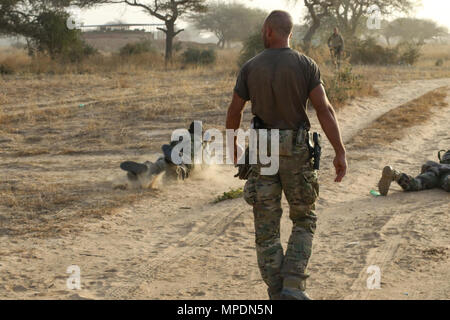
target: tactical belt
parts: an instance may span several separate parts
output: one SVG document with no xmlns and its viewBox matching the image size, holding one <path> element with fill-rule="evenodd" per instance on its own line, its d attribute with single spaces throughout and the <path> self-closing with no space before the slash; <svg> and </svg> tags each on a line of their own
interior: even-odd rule
<svg viewBox="0 0 450 320">
<path fill-rule="evenodd" d="M 321 146 L 321 137 L 319 133 L 315 132 L 311 135 L 309 132 L 310 127 L 305 124 L 307 123 L 303 123 L 298 130 L 279 130 L 280 136 L 288 136 L 292 135 L 292 144 L 299 144 L 306 143 L 310 154 L 310 158 L 314 158 L 314 170 L 320 170 Z M 252 123 L 251 127 L 254 129 L 263 129 L 270 130 L 261 118 L 256 116 L 252 119 Z M 282 150 L 279 151 L 283 152 Z"/>
</svg>

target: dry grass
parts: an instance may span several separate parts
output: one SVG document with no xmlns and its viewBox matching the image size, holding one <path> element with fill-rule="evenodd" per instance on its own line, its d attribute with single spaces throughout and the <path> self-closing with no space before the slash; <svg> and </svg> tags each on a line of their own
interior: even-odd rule
<svg viewBox="0 0 450 320">
<path fill-rule="evenodd" d="M 144 197 L 158 197 L 158 192 L 150 190 L 134 191 L 113 190 L 108 182 L 110 177 L 120 174 L 119 163 L 125 160 L 145 160 L 159 153 L 161 144 L 167 143 L 170 131 L 188 125 L 192 119 L 202 119 L 208 127 L 223 129 L 225 113 L 230 100 L 238 68 L 236 62 L 238 52 L 234 50 L 218 51 L 218 63 L 213 66 L 182 66 L 178 61 L 165 70 L 160 56 L 152 61 L 151 56 L 138 56 L 125 60 L 113 55 L 94 57 L 78 65 L 64 65 L 43 57 L 29 59 L 24 52 L 10 51 L 0 53 L 0 63 L 7 63 L 16 74 L 0 76 L 0 205 L 0 232 L 17 235 L 31 233 L 35 236 L 54 236 L 81 227 L 86 219 L 101 219 L 105 215 L 114 214 L 116 208 Z M 370 83 L 364 82 L 364 87 L 358 86 L 348 88 L 342 103 L 356 96 L 373 94 Z M 326 57 L 315 56 L 323 70 L 324 77 L 334 77 L 329 67 L 324 63 Z M 251 116 L 249 112 L 244 112 L 244 122 L 248 123 Z M 12 55 L 20 58 L 11 60 Z"/>
<path fill-rule="evenodd" d="M 383 115 L 374 121 L 370 126 L 365 128 L 352 138 L 349 145 L 354 148 L 367 148 L 377 146 L 387 145 L 401 139 L 404 135 L 407 129 L 421 124 L 425 122 L 436 112 L 447 106 L 446 100 L 448 87 L 441 87 L 392 110 Z"/>
<path fill-rule="evenodd" d="M 25 51 L 11 48 L 12 49 L 6 49 L 0 50 L 0 73 L 13 73 L 18 70 L 22 70 L 31 64 L 31 58 L 27 55 Z"/>
<path fill-rule="evenodd" d="M 176 54 L 172 64 L 166 66 L 164 62 L 164 57 L 162 53 L 147 53 L 129 56 L 121 56 L 113 53 L 96 55 L 85 58 L 82 62 L 76 63 L 70 63 L 66 61 L 58 59 L 53 60 L 46 56 L 40 55 L 30 58 L 24 49 L 10 49 L 0 49 L 0 70 L 0 74 L 84 74 L 141 74 L 151 71 L 164 71 L 169 70 L 192 69 L 212 71 L 211 69 L 221 72 L 237 71 L 236 61 L 238 52 L 237 50 L 222 50 L 218 52 L 218 64 L 214 66 L 185 66 L 181 61 L 181 53 Z M 3 69 L 7 72 L 1 72 Z"/>
<path fill-rule="evenodd" d="M 212 68 L 188 68 L 181 70 L 151 70 L 136 72 L 101 74 L 57 74 L 49 75 L 21 74 L 1 78 L 1 92 L 5 97 L 0 106 L 0 212 L 0 232 L 18 236 L 28 234 L 41 237 L 51 237 L 80 228 L 85 220 L 96 219 L 114 213 L 115 209 L 144 197 L 151 198 L 159 195 L 151 190 L 131 191 L 114 190 L 109 182 L 112 177 L 122 175 L 118 165 L 125 160 L 144 160 L 160 152 L 160 146 L 170 138 L 170 130 L 187 126 L 192 119 L 203 119 L 207 125 L 219 128 L 223 127 L 225 109 L 230 99 L 234 81 L 234 74 L 224 73 L 222 67 Z M 149 135 L 160 130 L 161 134 Z"/>
<path fill-rule="evenodd" d="M 354 66 L 355 72 L 362 75 L 366 80 L 374 82 L 378 81 L 387 82 L 395 82 L 413 80 L 443 78 L 450 78 L 450 44 L 426 44 L 421 50 L 421 56 L 416 65 L 412 66 Z M 442 60 L 442 66 L 436 66 L 437 60 Z"/>
<path fill-rule="evenodd" d="M 116 208 L 132 203 L 140 198 L 156 196 L 157 192 L 152 190 L 128 191 L 113 191 L 106 185 L 81 185 L 68 182 L 52 183 L 37 183 L 31 184 L 16 180 L 6 180 L 2 185 L 0 189 L 1 202 L 0 207 L 5 212 L 11 211 L 15 213 L 6 218 L 7 224 L 4 219 L 0 220 L 0 228 L 4 234 L 19 236 L 31 234 L 38 237 L 51 237 L 76 230 L 82 227 L 81 221 L 88 219 L 102 219 L 102 216 L 113 214 Z"/>
</svg>

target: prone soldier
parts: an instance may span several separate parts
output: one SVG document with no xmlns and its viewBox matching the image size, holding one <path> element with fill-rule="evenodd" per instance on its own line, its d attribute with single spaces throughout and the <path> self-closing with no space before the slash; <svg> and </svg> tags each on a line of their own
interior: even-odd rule
<svg viewBox="0 0 450 320">
<path fill-rule="evenodd" d="M 378 184 L 379 190 L 381 195 L 385 196 L 388 194 L 390 186 L 393 181 L 397 182 L 401 186 L 404 191 L 418 191 L 436 188 L 440 188 L 450 193 L 450 151 L 441 150 L 438 155 L 440 162 L 428 161 L 422 167 L 421 174 L 414 178 L 411 176 L 393 169 L 391 166 L 387 166 L 383 169 L 382 176 Z"/>
<path fill-rule="evenodd" d="M 164 173 L 168 179 L 183 180 L 187 179 L 191 174 L 195 167 L 192 161 L 189 163 L 176 163 L 172 158 L 172 149 L 181 141 L 173 141 L 169 144 L 166 144 L 162 146 L 163 155 L 158 158 L 156 162 L 147 161 L 143 163 L 140 163 L 132 161 L 126 161 L 120 164 L 120 168 L 127 172 L 127 179 L 132 185 L 137 183 L 142 186 L 146 186 L 157 176 Z M 196 122 L 192 122 L 188 130 L 191 138 L 191 160 L 193 160 L 193 156 L 195 148 L 194 141 L 200 139 L 201 142 L 202 137 L 196 137 L 194 127 Z"/>
</svg>

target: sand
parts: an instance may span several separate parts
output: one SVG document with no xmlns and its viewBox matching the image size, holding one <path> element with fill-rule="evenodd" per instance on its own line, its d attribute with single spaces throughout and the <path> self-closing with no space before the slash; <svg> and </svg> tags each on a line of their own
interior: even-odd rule
<svg viewBox="0 0 450 320">
<path fill-rule="evenodd" d="M 145 197 L 131 204 L 115 209 L 113 214 L 90 221 L 74 231 L 47 238 L 35 237 L 31 234 L 18 237 L 0 233 L 0 298 L 15 299 L 266 299 L 266 291 L 258 270 L 255 253 L 252 209 L 241 198 L 213 204 L 215 197 L 228 189 L 243 186 L 243 182 L 233 178 L 235 168 L 223 165 L 207 174 L 198 175 L 183 183 L 160 186 L 154 197 Z M 389 165 L 412 174 L 418 173 L 423 162 L 429 159 L 436 159 L 437 150 L 449 148 L 450 106 L 425 123 L 412 127 L 402 139 L 387 146 L 348 150 L 349 172 L 342 185 L 334 183 L 331 146 L 326 141 L 320 176 L 321 190 L 317 208 L 318 224 L 309 271 L 308 293 L 315 299 L 450 299 L 450 227 L 450 195 L 441 190 L 433 190 L 417 193 L 405 193 L 394 184 L 388 197 L 374 197 L 368 192 L 375 188 L 383 167 Z M 397 83 L 395 88 L 381 87 L 379 97 L 357 99 L 338 112 L 344 140 L 348 141 L 381 115 L 436 88 L 450 85 L 450 79 Z M 72 265 L 80 266 L 81 290 L 68 290 L 66 269 Z M 368 290 L 366 283 L 369 275 L 366 270 L 374 264 L 381 270 L 381 289 Z M 282 242 L 285 246 L 291 228 L 286 200 L 283 198 Z M 317 120 L 313 120 L 313 128 L 318 130 Z"/>
</svg>

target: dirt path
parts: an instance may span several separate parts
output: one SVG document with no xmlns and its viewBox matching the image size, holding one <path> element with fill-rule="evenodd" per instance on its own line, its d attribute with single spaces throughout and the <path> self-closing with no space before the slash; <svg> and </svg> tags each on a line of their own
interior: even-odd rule
<svg viewBox="0 0 450 320">
<path fill-rule="evenodd" d="M 240 199 L 213 204 L 214 197 L 231 188 L 242 186 L 242 182 L 232 178 L 235 169 L 223 166 L 181 184 L 162 187 L 154 196 L 116 210 L 113 215 L 104 217 L 83 226 L 82 230 L 51 238 L 43 239 L 30 236 L 17 238 L 0 233 L 0 297 L 4 298 L 143 299 L 266 299 L 265 287 L 260 278 L 256 262 L 251 208 Z M 326 142 L 321 176 L 321 198 L 318 203 L 319 223 L 309 270 L 310 276 L 309 291 L 314 299 L 450 299 L 449 227 L 449 194 L 436 190 L 413 194 L 401 193 L 399 186 L 394 186 L 389 197 L 376 199 L 369 194 L 370 189 L 375 189 L 382 168 L 388 163 L 406 172 L 417 173 L 424 160 L 436 158 L 436 150 L 449 147 L 448 124 L 450 120 L 450 107 L 426 123 L 411 129 L 403 139 L 381 149 L 349 150 L 350 171 L 344 183 L 338 186 L 332 182 L 333 175 L 331 147 Z M 436 88 L 450 84 L 450 79 L 408 82 L 390 90 L 382 89 L 380 97 L 356 100 L 338 113 L 345 142 L 381 115 Z M 81 270 L 81 291 L 66 290 L 66 268 L 71 265 L 78 265 Z M 368 290 L 366 286 L 367 268 L 371 265 L 379 266 L 381 271 L 381 290 Z M 286 243 L 291 224 L 287 216 L 287 202 L 283 199 L 282 241 Z M 87 178 L 88 170 L 77 179 Z M 107 155 L 96 160 L 112 157 Z M 317 130 L 317 121 L 312 124 Z"/>
</svg>

